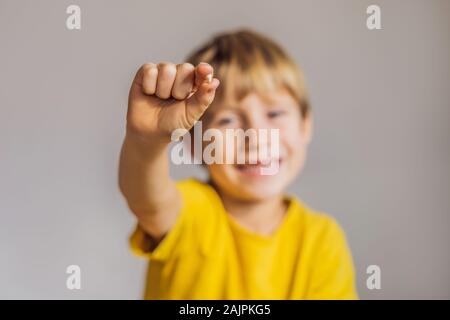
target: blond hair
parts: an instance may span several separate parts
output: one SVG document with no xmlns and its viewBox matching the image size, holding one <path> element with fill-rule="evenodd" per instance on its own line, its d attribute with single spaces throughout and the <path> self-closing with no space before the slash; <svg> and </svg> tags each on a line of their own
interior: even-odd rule
<svg viewBox="0 0 450 320">
<path fill-rule="evenodd" d="M 309 101 L 302 71 L 293 60 L 277 43 L 263 35 L 247 29 L 243 29 L 235 31 L 217 34 L 212 39 L 189 55 L 187 61 L 195 66 L 201 62 L 208 62 L 214 69 L 214 76 L 222 82 L 216 93 L 215 102 L 228 98 L 240 100 L 251 92 L 255 92 L 264 97 L 266 93 L 281 87 L 286 88 L 298 103 L 303 117 L 307 116 L 310 111 Z"/>
</svg>

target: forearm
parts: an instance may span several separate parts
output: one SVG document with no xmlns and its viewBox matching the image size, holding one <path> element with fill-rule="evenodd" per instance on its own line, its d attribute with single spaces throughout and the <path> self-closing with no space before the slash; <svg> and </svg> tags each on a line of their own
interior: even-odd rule
<svg viewBox="0 0 450 320">
<path fill-rule="evenodd" d="M 155 139 L 148 142 L 144 142 L 131 134 L 127 133 L 123 145 L 120 158 L 119 173 L 119 185 L 121 190 L 127 201 L 130 208 L 135 214 L 139 216 L 155 214 L 165 210 L 170 210 L 177 202 L 177 194 L 174 181 L 169 177 L 169 162 L 167 153 L 168 143 Z"/>
</svg>

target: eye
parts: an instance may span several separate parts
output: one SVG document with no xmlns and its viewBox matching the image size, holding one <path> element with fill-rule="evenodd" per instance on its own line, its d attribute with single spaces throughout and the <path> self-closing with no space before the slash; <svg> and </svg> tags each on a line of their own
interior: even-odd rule
<svg viewBox="0 0 450 320">
<path fill-rule="evenodd" d="M 222 117 L 217 120 L 217 124 L 220 126 L 225 126 L 233 123 L 234 120 L 233 117 Z"/>
<path fill-rule="evenodd" d="M 267 116 L 270 118 L 275 118 L 280 116 L 284 114 L 285 112 L 282 110 L 273 110 L 269 112 L 268 112 Z"/>
</svg>

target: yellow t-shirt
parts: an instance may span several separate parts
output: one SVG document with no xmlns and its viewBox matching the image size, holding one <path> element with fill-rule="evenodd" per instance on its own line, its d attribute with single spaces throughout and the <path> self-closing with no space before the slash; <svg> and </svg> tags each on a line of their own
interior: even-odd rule
<svg viewBox="0 0 450 320">
<path fill-rule="evenodd" d="M 297 199 L 290 198 L 288 209 L 281 224 L 273 235 L 265 236 L 253 232 L 240 225 L 226 212 L 218 195 L 212 187 L 195 179 L 189 179 L 177 182 L 177 187 L 181 192 L 183 204 L 182 209 L 173 227 L 153 252 L 146 249 L 147 244 L 145 232 L 138 226 L 130 239 L 132 251 L 136 254 L 147 258 L 149 262 L 145 292 L 145 299 L 356 299 L 357 295 L 354 285 L 354 271 L 351 256 L 342 230 L 332 218 L 324 214 L 314 212 Z"/>
</svg>

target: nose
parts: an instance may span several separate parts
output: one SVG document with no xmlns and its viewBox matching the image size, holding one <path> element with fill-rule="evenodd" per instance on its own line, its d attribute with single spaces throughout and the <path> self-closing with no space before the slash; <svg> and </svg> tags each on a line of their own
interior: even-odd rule
<svg viewBox="0 0 450 320">
<path fill-rule="evenodd" d="M 241 145 L 245 151 L 246 157 L 249 159 L 256 159 L 259 161 L 264 161 L 271 156 L 272 150 L 272 144 L 276 144 L 279 142 L 271 140 L 277 140 L 272 133 L 272 129 L 276 129 L 268 119 L 262 114 L 255 112 L 247 115 L 244 121 L 244 130 L 247 131 L 248 130 L 253 131 L 253 134 L 249 134 L 248 137 L 252 137 L 254 138 L 245 139 Z"/>
<path fill-rule="evenodd" d="M 263 129 L 269 129 L 270 125 L 266 118 L 263 115 L 256 112 L 251 113 L 247 114 L 244 120 L 244 130 L 251 129 L 256 129 L 254 130 Z"/>
</svg>

